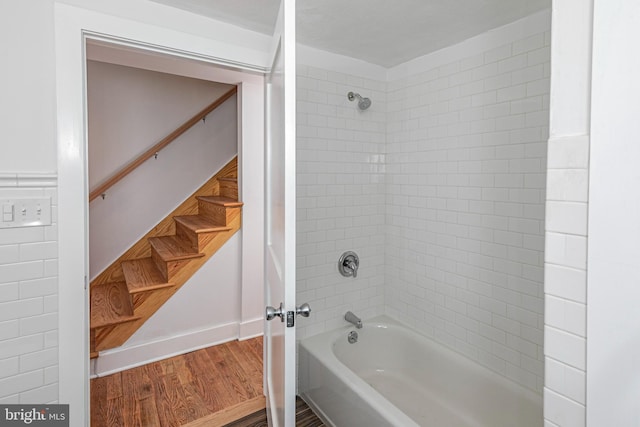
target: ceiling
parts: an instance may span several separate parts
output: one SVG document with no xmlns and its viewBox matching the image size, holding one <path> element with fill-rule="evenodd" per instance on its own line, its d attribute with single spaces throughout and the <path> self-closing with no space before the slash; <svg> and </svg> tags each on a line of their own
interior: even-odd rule
<svg viewBox="0 0 640 427">
<path fill-rule="evenodd" d="M 388 68 L 451 45 L 536 12 L 551 7 L 551 0 L 297 0 L 297 42 L 323 50 L 349 56 Z M 151 0 L 164 4 L 206 16 L 265 34 L 272 33 L 280 0 Z"/>
</svg>

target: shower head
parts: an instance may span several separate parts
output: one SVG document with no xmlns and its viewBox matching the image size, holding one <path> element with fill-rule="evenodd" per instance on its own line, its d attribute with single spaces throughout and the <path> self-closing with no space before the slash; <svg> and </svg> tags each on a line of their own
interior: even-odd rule
<svg viewBox="0 0 640 427">
<path fill-rule="evenodd" d="M 357 98 L 358 98 L 358 106 L 360 110 L 364 110 L 368 109 L 371 105 L 372 101 L 368 98 L 363 98 L 360 94 L 352 92 L 349 92 L 347 96 L 350 101 L 352 101 Z"/>
<path fill-rule="evenodd" d="M 364 110 L 368 109 L 371 105 L 372 102 L 371 102 L 370 98 L 363 98 L 359 100 L 358 107 L 361 109 L 359 110 Z"/>
</svg>

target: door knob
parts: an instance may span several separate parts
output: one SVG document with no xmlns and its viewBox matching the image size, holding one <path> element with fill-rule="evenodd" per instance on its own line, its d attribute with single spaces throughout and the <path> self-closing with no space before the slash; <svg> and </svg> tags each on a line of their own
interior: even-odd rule
<svg viewBox="0 0 640 427">
<path fill-rule="evenodd" d="M 309 317 L 311 312 L 311 309 L 308 303 L 305 303 L 298 307 L 296 307 L 296 314 L 305 317 Z"/>
<path fill-rule="evenodd" d="M 280 305 L 278 309 L 275 308 L 271 306 L 267 306 L 266 309 L 266 320 L 269 321 L 273 320 L 278 315 L 283 323 L 285 316 L 283 310 L 283 306 L 281 302 Z"/>
<path fill-rule="evenodd" d="M 299 315 L 305 317 L 309 317 L 311 310 L 309 304 L 305 303 L 300 306 L 296 308 L 295 314 L 293 311 L 285 312 L 283 309 L 283 305 L 281 302 L 280 305 L 277 309 L 273 307 L 269 306 L 266 307 L 266 320 L 269 321 L 273 320 L 276 316 L 280 317 L 282 323 L 287 318 L 287 327 L 292 327 L 294 324 L 294 319 L 295 315 Z"/>
</svg>

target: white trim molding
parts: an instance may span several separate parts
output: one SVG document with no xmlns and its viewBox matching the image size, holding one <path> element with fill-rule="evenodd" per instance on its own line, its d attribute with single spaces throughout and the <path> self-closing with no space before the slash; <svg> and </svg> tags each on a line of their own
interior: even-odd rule
<svg viewBox="0 0 640 427">
<path fill-rule="evenodd" d="M 55 188 L 58 184 L 57 174 L 53 173 L 2 173 L 0 176 L 0 188 L 10 188 L 14 187 L 23 188 Z"/>
<path fill-rule="evenodd" d="M 100 352 L 99 356 L 96 360 L 94 366 L 95 371 L 92 376 L 101 377 L 168 358 L 237 339 L 238 323 L 229 323 L 201 330 L 191 331 L 175 336 L 159 339 L 135 346 L 123 348 L 116 348 Z"/>
<path fill-rule="evenodd" d="M 257 337 L 263 335 L 264 331 L 264 317 L 261 317 L 251 320 L 244 321 L 239 324 L 238 340 L 245 340 Z"/>
</svg>

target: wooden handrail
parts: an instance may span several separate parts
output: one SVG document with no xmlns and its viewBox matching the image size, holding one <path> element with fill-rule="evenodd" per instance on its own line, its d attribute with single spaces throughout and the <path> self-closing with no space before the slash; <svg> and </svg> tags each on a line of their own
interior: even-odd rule
<svg viewBox="0 0 640 427">
<path fill-rule="evenodd" d="M 152 147 L 125 166 L 95 189 L 89 193 L 89 203 L 106 192 L 108 189 L 118 182 L 144 162 L 150 158 L 155 156 L 159 151 L 176 139 L 194 125 L 232 96 L 237 93 L 237 87 L 235 86 L 211 104 L 199 112 Z"/>
</svg>

